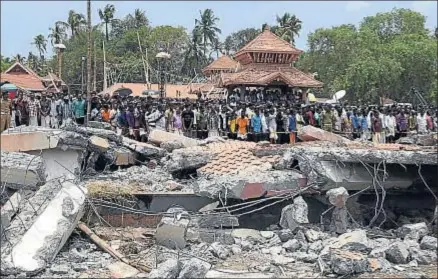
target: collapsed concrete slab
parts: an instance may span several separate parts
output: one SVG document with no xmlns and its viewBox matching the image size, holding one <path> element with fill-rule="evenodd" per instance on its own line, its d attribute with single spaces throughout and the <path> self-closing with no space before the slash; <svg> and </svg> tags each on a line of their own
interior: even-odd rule
<svg viewBox="0 0 438 279">
<path fill-rule="evenodd" d="M 107 139 L 114 142 L 118 144 L 122 144 L 122 136 L 117 134 L 116 132 L 109 130 L 99 129 L 81 126 L 79 126 L 72 122 L 70 122 L 65 124 L 62 128 L 64 130 L 78 133 L 83 135 L 90 136 L 96 136 Z"/>
<path fill-rule="evenodd" d="M 429 133 L 431 134 L 420 134 L 410 135 L 406 137 L 401 137 L 398 141 L 397 139 L 397 143 L 404 144 L 414 144 L 422 146 L 433 146 L 437 144 L 437 134 Z"/>
<path fill-rule="evenodd" d="M 46 182 L 46 166 L 42 158 L 39 156 L 30 155 L 25 153 L 11 152 L 5 152 L 1 151 L 1 183 L 12 189 L 29 189 L 34 190 Z"/>
<path fill-rule="evenodd" d="M 92 136 L 89 138 L 89 142 L 92 149 L 93 148 L 99 151 L 103 152 L 107 151 L 110 146 L 108 141 L 107 139 L 96 136 Z"/>
<path fill-rule="evenodd" d="M 9 226 L 10 222 L 13 217 L 18 211 L 21 203 L 22 203 L 23 197 L 19 190 L 15 192 L 1 208 L 0 219 L 0 235 L 3 235 L 5 232 L 5 228 Z"/>
<path fill-rule="evenodd" d="M 93 121 L 88 121 L 88 125 L 89 127 L 99 129 L 112 130 L 112 126 L 111 124 L 107 122 Z"/>
<path fill-rule="evenodd" d="M 1 274 L 6 275 L 25 273 L 29 275 L 35 274 L 45 268 L 54 258 L 66 241 L 82 216 L 86 195 L 86 189 L 72 182 L 64 180 L 55 180 L 47 183 L 32 197 L 20 208 L 20 212 L 13 220 L 2 237 L 1 256 Z"/>
<path fill-rule="evenodd" d="M 188 218 L 188 213 L 184 209 L 180 208 L 170 208 L 167 212 L 167 214 L 173 214 L 173 217 L 164 216 L 161 220 L 160 224 L 157 227 L 155 235 L 155 239 L 157 244 L 167 247 L 171 249 L 181 249 L 185 247 L 186 243 L 186 234 L 188 226 L 190 222 Z"/>
<path fill-rule="evenodd" d="M 166 152 L 164 149 L 160 148 L 157 147 L 147 143 L 140 142 L 124 137 L 122 138 L 122 143 L 124 147 L 128 148 L 146 157 L 162 157 L 164 156 Z"/>
<path fill-rule="evenodd" d="M 80 173 L 81 164 L 83 159 L 85 155 L 85 151 L 81 149 L 74 149 L 70 148 L 66 149 L 58 148 L 49 149 L 38 151 L 28 151 L 27 153 L 31 154 L 35 156 L 41 155 L 41 157 L 45 163 L 46 169 L 45 169 L 47 177 L 46 179 L 47 181 L 55 179 L 62 177 L 68 177 L 73 178 Z"/>
<path fill-rule="evenodd" d="M 179 149 L 174 151 L 169 155 L 169 159 L 166 163 L 166 169 L 171 173 L 180 171 L 185 170 L 194 170 L 199 168 L 207 164 L 214 156 L 213 152 L 205 151 L 196 151 L 189 149 Z"/>
<path fill-rule="evenodd" d="M 164 142 L 172 141 L 179 142 L 185 147 L 199 146 L 199 142 L 197 140 L 180 135 L 160 130 L 152 130 L 149 135 L 148 140 L 150 142 L 159 145 Z"/>
<path fill-rule="evenodd" d="M 300 189 L 306 186 L 307 181 L 306 177 L 299 173 L 294 171 L 285 171 L 273 170 L 271 171 L 243 172 L 236 175 L 231 174 L 217 175 L 202 175 L 197 179 L 194 190 L 196 194 L 212 198 L 216 198 L 220 195 L 225 198 L 246 199 L 268 196 L 278 195 L 282 193 L 300 191 Z"/>
<path fill-rule="evenodd" d="M 299 130 L 297 135 L 300 140 L 305 141 L 326 141 L 338 143 L 347 143 L 352 142 L 346 138 L 336 134 L 314 127 L 310 125 L 308 125 L 303 127 Z"/>
<path fill-rule="evenodd" d="M 21 151 L 22 152 L 27 151 L 48 149 L 57 147 L 58 143 L 58 138 L 43 131 L 40 131 L 18 132 L 18 130 L 12 130 L 8 133 L 1 133 L 1 150 L 4 151 L 17 152 Z"/>
</svg>

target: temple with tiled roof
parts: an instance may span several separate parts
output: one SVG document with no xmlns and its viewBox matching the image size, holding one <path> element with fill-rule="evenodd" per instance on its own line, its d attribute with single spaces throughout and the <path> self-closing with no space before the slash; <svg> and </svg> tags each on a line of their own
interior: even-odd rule
<svg viewBox="0 0 438 279">
<path fill-rule="evenodd" d="M 264 31 L 234 54 L 234 60 L 240 64 L 239 70 L 234 73 L 222 73 L 218 86 L 226 87 L 229 93 L 238 87 L 241 94 L 245 92 L 247 87 L 279 88 L 283 93 L 298 90 L 304 91 L 310 88 L 319 88 L 323 86 L 323 83 L 314 79 L 312 75 L 304 73 L 293 67 L 293 63 L 297 60 L 302 51 L 296 48 L 270 31 L 269 27 L 265 27 Z"/>
<path fill-rule="evenodd" d="M 37 93 L 47 92 L 49 93 L 54 92 L 65 91 L 68 89 L 66 84 L 58 77 L 52 73 L 50 73 L 45 77 L 41 77 L 36 73 L 28 67 L 18 62 L 16 62 L 8 68 L 5 72 L 1 73 L 0 77 L 2 82 L 6 82 L 14 85 L 18 88 L 28 92 Z"/>
<path fill-rule="evenodd" d="M 239 63 L 234 60 L 228 56 L 223 55 L 218 58 L 204 68 L 203 67 L 202 72 L 205 76 L 210 77 L 218 74 L 225 73 L 232 73 L 237 71 Z"/>
</svg>

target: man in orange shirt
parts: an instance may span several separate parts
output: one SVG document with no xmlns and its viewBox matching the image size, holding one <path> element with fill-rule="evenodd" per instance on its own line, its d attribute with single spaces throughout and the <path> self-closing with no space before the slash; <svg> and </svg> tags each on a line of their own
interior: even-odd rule
<svg viewBox="0 0 438 279">
<path fill-rule="evenodd" d="M 249 123 L 249 119 L 245 116 L 245 110 L 242 109 L 241 114 L 241 116 L 237 118 L 236 124 L 237 126 L 237 138 L 242 140 L 246 140 L 247 136 L 248 127 Z"/>
<path fill-rule="evenodd" d="M 108 105 L 104 105 L 102 110 L 101 113 L 102 120 L 105 122 L 109 122 L 110 120 L 110 112 L 108 108 Z"/>
</svg>

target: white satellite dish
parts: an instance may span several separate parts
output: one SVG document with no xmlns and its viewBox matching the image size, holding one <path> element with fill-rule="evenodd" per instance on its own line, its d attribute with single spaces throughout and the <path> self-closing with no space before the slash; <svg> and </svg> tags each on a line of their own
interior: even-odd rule
<svg viewBox="0 0 438 279">
<path fill-rule="evenodd" d="M 345 90 L 341 90 L 337 92 L 333 95 L 332 100 L 337 101 L 341 99 L 346 95 L 346 91 Z"/>
</svg>

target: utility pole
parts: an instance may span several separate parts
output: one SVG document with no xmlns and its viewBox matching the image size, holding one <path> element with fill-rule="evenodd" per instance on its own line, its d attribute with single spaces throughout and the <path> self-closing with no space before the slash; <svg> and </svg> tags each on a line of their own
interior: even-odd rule
<svg viewBox="0 0 438 279">
<path fill-rule="evenodd" d="M 92 53 L 91 52 L 92 44 L 91 35 L 92 31 L 91 22 L 91 0 L 87 0 L 87 30 L 88 34 L 87 53 L 87 110 L 86 125 L 88 126 L 89 119 L 91 114 L 91 83 L 91 57 Z"/>
<path fill-rule="evenodd" d="M 105 40 L 103 40 L 103 74 L 104 78 L 103 83 L 103 90 L 106 94 L 105 90 L 106 92 L 107 87 L 107 83 L 106 60 L 105 44 Z"/>
<path fill-rule="evenodd" d="M 137 35 L 139 47 L 141 54 L 142 61 L 144 70 L 145 80 L 146 84 L 149 84 L 148 77 L 147 69 L 143 53 L 142 48 L 140 41 L 139 33 L 137 30 Z"/>
<path fill-rule="evenodd" d="M 94 80 L 93 85 L 93 91 L 95 91 L 96 93 L 97 88 L 96 90 L 97 84 L 97 65 L 96 48 L 96 42 L 95 40 L 93 44 L 94 56 L 94 64 L 93 75 L 94 77 L 93 82 Z"/>
</svg>

